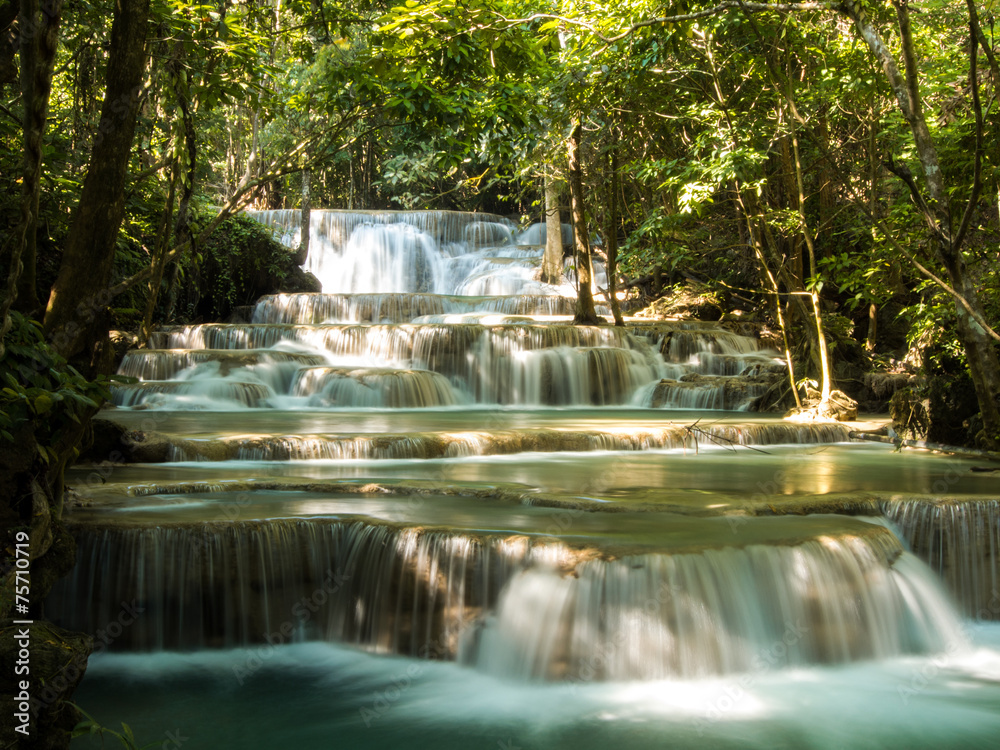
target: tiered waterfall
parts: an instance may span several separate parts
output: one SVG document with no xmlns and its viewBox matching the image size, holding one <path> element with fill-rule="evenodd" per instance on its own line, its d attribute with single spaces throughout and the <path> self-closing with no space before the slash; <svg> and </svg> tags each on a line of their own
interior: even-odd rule
<svg viewBox="0 0 1000 750">
<path fill-rule="evenodd" d="M 329 747 L 400 747 L 737 747 L 988 747 L 1000 729 L 998 514 L 994 480 L 959 460 L 850 443 L 844 424 L 793 424 L 753 409 L 782 376 L 782 362 L 755 326 L 691 321 L 630 321 L 624 328 L 572 326 L 576 290 L 570 257 L 562 286 L 538 282 L 539 231 L 493 216 L 463 213 L 314 211 L 307 268 L 323 282 L 322 294 L 275 294 L 258 300 L 250 324 L 211 323 L 160 329 L 145 348 L 127 353 L 105 418 L 126 429 L 123 449 L 69 474 L 78 498 L 65 515 L 78 543 L 78 565 L 47 600 L 47 614 L 59 624 L 93 633 L 100 645 L 78 699 L 87 710 L 153 741 L 176 724 L 194 747 Z M 297 244 L 297 211 L 258 212 L 291 246 Z M 607 280 L 597 268 L 597 299 Z"/>
</svg>

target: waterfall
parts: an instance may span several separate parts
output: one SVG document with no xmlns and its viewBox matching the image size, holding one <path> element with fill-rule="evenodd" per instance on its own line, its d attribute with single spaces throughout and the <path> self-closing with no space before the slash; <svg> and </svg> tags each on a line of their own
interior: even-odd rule
<svg viewBox="0 0 1000 750">
<path fill-rule="evenodd" d="M 879 529 L 866 535 L 832 534 L 790 545 L 749 545 L 675 554 L 653 553 L 606 559 L 550 541 L 532 541 L 530 537 L 403 528 L 360 521 L 274 519 L 171 527 L 79 529 L 78 564 L 69 578 L 58 584 L 47 605 L 54 622 L 90 633 L 115 620 L 124 605 L 139 614 L 113 645 L 116 649 L 141 650 L 224 648 L 254 643 L 326 640 L 350 643 L 377 652 L 459 660 L 487 672 L 526 679 L 563 680 L 625 680 L 690 677 L 746 671 L 764 657 L 781 666 L 835 663 L 941 651 L 965 643 L 960 626 L 926 567 L 901 550 L 892 534 Z"/>
<path fill-rule="evenodd" d="M 546 290 L 546 285 L 536 284 L 520 265 L 493 262 L 487 252 L 506 257 L 513 242 L 513 225 L 502 217 L 441 211 L 407 212 L 392 211 L 362 212 L 322 210 L 313 212 L 310 241 L 311 251 L 305 269 L 320 278 L 325 293 L 407 293 L 477 294 L 460 290 L 481 286 L 485 271 L 492 263 L 495 270 L 508 270 L 509 281 L 500 282 L 499 290 L 479 294 L 517 294 L 519 289 Z M 249 214 L 278 231 L 289 245 L 297 244 L 298 211 L 262 211 Z M 493 274 L 498 279 L 506 275 Z M 509 270 L 498 266 L 509 265 Z"/>
<path fill-rule="evenodd" d="M 883 512 L 899 529 L 902 536 L 917 555 L 938 573 L 968 616 L 986 620 L 1000 620 L 1000 500 L 975 498 L 951 499 L 922 498 L 896 501 L 888 500 L 882 503 Z"/>
<path fill-rule="evenodd" d="M 632 320 L 624 327 L 570 325 L 577 298 L 570 266 L 560 287 L 537 281 L 541 235 L 497 216 L 457 212 L 313 211 L 308 268 L 323 280 L 323 293 L 268 295 L 254 306 L 250 323 L 185 325 L 155 330 L 146 349 L 127 353 L 118 371 L 135 382 L 116 382 L 86 463 L 68 469 L 64 521 L 77 541 L 78 564 L 44 602 L 45 615 L 63 627 L 92 633 L 98 646 L 79 692 L 79 703 L 101 721 L 126 720 L 140 745 L 157 739 L 166 726 L 203 747 L 323 747 L 333 737 L 347 747 L 618 747 L 991 747 L 1000 728 L 999 517 L 993 476 L 967 471 L 968 461 L 927 454 L 894 455 L 888 446 L 849 442 L 849 425 L 799 423 L 745 413 L 787 378 L 767 330 L 753 323 Z M 295 247 L 299 211 L 255 213 Z"/>
<path fill-rule="evenodd" d="M 327 406 L 412 408 L 417 407 L 452 406 L 462 402 L 461 394 L 441 375 L 432 371 L 377 368 L 321 367 L 298 370 L 292 389 L 292 396 L 307 397 L 309 405 Z"/>
<path fill-rule="evenodd" d="M 535 229 L 517 236 L 513 223 L 496 216 L 437 211 L 412 212 L 313 211 L 308 268 L 323 280 L 323 294 L 274 294 L 257 301 L 250 324 L 191 325 L 153 332 L 148 350 L 129 352 L 119 371 L 143 382 L 114 386 L 114 401 L 119 407 L 162 410 L 340 408 L 434 408 L 465 403 L 524 406 L 638 406 L 668 409 L 747 410 L 767 391 L 784 366 L 757 338 L 720 326 L 693 323 L 647 324 L 633 331 L 608 327 L 576 327 L 565 322 L 577 304 L 572 272 L 560 288 L 536 281 L 541 249 L 532 243 Z M 294 246 L 299 225 L 297 211 L 251 212 Z M 598 285 L 607 285 L 600 268 L 594 269 Z M 610 315 L 606 306 L 598 304 L 598 314 Z"/>
<path fill-rule="evenodd" d="M 757 670 L 766 660 L 771 668 L 886 658 L 902 654 L 938 652 L 966 641 L 948 602 L 920 562 L 904 554 L 890 566 L 885 560 L 892 543 L 855 537 L 827 538 L 794 546 L 755 546 L 710 550 L 697 554 L 629 556 L 615 561 L 589 561 L 578 565 L 572 578 L 552 569 L 534 568 L 518 573 L 501 595 L 496 614 L 486 621 L 475 662 L 483 670 L 520 679 L 622 680 L 694 677 Z"/>
<path fill-rule="evenodd" d="M 220 350 L 204 349 L 189 350 L 181 349 L 145 349 L 128 351 L 125 355 L 119 368 L 119 374 L 144 380 L 170 380 L 182 372 L 205 362 L 220 362 L 220 374 L 224 375 L 235 369 L 251 367 L 259 369 L 263 366 L 287 363 L 293 363 L 302 366 L 320 365 L 326 363 L 326 357 L 321 355 L 271 349 L 224 349 Z"/>
<path fill-rule="evenodd" d="M 574 314 L 575 300 L 569 297 L 554 295 L 522 295 L 483 297 L 405 293 L 401 294 L 281 294 L 262 297 L 254 307 L 252 323 L 318 324 L 323 323 L 403 323 L 435 316 L 463 315 L 476 312 L 515 315 L 567 316 Z M 610 314 L 604 306 L 598 305 L 598 313 Z"/>
<path fill-rule="evenodd" d="M 113 644 L 116 649 L 143 650 L 222 648 L 269 641 L 337 640 L 380 652 L 456 658 L 461 632 L 490 605 L 515 568 L 529 560 L 533 547 L 522 538 L 475 537 L 413 528 L 402 529 L 359 522 L 272 520 L 179 527 L 79 530 L 78 566 L 57 585 L 47 603 L 52 620 L 66 627 L 91 633 L 116 620 L 124 602 L 141 613 Z"/>
<path fill-rule="evenodd" d="M 620 430 L 507 430 L 431 432 L 419 434 L 337 435 L 240 435 L 229 438 L 188 439 L 182 436 L 168 436 L 171 446 L 171 461 L 249 460 L 254 461 L 321 460 L 437 459 L 459 456 L 484 456 L 539 452 L 563 452 L 677 450 L 694 451 L 731 450 L 736 446 L 757 446 L 803 444 L 817 445 L 846 442 L 849 428 L 841 425 L 760 424 L 735 427 L 727 425 L 708 425 L 693 430 L 685 426 Z"/>
<path fill-rule="evenodd" d="M 564 324 L 480 325 L 482 324 L 207 324 L 159 331 L 151 339 L 156 349 L 134 353 L 122 365 L 121 373 L 137 376 L 162 375 L 172 371 L 175 377 L 198 381 L 197 366 L 206 374 L 209 363 L 191 355 L 192 350 L 257 352 L 272 347 L 298 347 L 305 351 L 266 362 L 262 354 L 240 360 L 238 354 L 225 363 L 225 372 L 256 378 L 254 368 L 291 368 L 292 376 L 281 379 L 284 389 L 276 388 L 278 395 L 309 395 L 313 392 L 298 385 L 319 376 L 306 374 L 317 360 L 341 368 L 348 365 L 360 374 L 358 367 L 372 368 L 369 380 L 390 378 L 389 368 L 401 371 L 396 380 L 421 378 L 435 381 L 437 394 L 423 403 L 359 400 L 353 406 L 430 406 L 461 402 L 462 397 L 442 395 L 453 390 L 439 376 L 452 380 L 457 388 L 479 403 L 542 405 L 607 405 L 628 403 L 637 392 L 663 375 L 665 364 L 645 340 L 619 328 L 580 327 Z M 342 406 L 343 399 L 314 400 L 310 405 Z M 143 403 L 139 396 L 119 396 L 122 406 Z M 221 354 L 201 359 L 223 360 Z M 180 369 L 189 361 L 191 370 Z M 420 377 L 414 371 L 429 371 Z M 123 394 L 130 386 L 119 386 Z"/>
</svg>

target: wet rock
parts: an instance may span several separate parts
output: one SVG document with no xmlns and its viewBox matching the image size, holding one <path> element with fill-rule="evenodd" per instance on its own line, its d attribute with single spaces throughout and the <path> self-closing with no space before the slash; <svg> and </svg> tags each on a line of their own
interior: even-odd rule
<svg viewBox="0 0 1000 750">
<path fill-rule="evenodd" d="M 860 383 L 850 394 L 858 401 L 860 411 L 866 413 L 888 413 L 891 399 L 896 392 L 909 387 L 915 387 L 919 381 L 917 376 L 909 372 L 864 372 L 850 376 Z"/>
<path fill-rule="evenodd" d="M 99 464 L 106 461 L 114 463 L 122 462 L 128 451 L 128 443 L 125 437 L 127 429 L 111 420 L 95 418 L 90 421 L 90 436 L 89 445 L 83 448 L 77 460 L 78 463 L 92 463 Z"/>
<path fill-rule="evenodd" d="M 233 308 L 231 312 L 224 322 L 237 324 L 244 323 L 248 323 L 252 322 L 254 307 L 254 305 L 242 305 Z"/>
<path fill-rule="evenodd" d="M 124 437 L 126 462 L 137 463 L 161 463 L 173 460 L 173 448 L 169 439 L 159 433 L 134 430 L 127 432 Z"/>
<path fill-rule="evenodd" d="M 287 293 L 318 293 L 322 292 L 322 283 L 316 276 L 296 265 L 293 265 L 287 269 L 285 277 L 277 286 L 276 292 Z"/>
<path fill-rule="evenodd" d="M 839 390 L 833 390 L 826 402 L 822 401 L 819 392 L 808 388 L 806 398 L 802 403 L 802 407 L 793 409 L 786 414 L 784 418 L 796 421 L 833 421 L 844 422 L 857 420 L 858 408 L 857 402 Z"/>
<path fill-rule="evenodd" d="M 36 620 L 30 627 L 30 686 L 31 704 L 30 737 L 26 738 L 15 730 L 14 717 L 21 704 L 17 699 L 16 685 L 5 680 L 0 693 L 0 709 L 4 718 L 0 725 L 0 746 L 50 750 L 69 747 L 72 730 L 82 717 L 75 707 L 66 702 L 84 676 L 93 642 L 89 636 L 64 630 L 46 621 Z M 13 676 L 20 649 L 16 636 L 22 629 L 17 625 L 0 629 L 0 674 Z"/>
<path fill-rule="evenodd" d="M 894 393 L 889 403 L 889 412 L 893 422 L 893 428 L 900 437 L 960 446 L 972 443 L 967 424 L 978 412 L 978 403 L 970 380 L 966 377 L 954 378 L 933 377 L 926 380 L 922 386 L 901 388 Z"/>
<path fill-rule="evenodd" d="M 717 295 L 701 285 L 690 284 L 672 291 L 673 293 L 655 300 L 645 308 L 634 313 L 635 317 L 655 320 L 678 319 L 690 319 L 710 321 L 718 321 L 723 317 L 724 311 L 723 306 Z"/>
<path fill-rule="evenodd" d="M 114 330 L 109 332 L 109 341 L 112 353 L 112 368 L 116 371 L 127 352 L 135 348 L 139 345 L 139 337 L 136 333 L 124 331 L 118 331 Z"/>
<path fill-rule="evenodd" d="M 653 408 L 669 407 L 703 409 L 746 410 L 751 411 L 755 410 L 754 404 L 762 398 L 776 381 L 783 376 L 779 373 L 768 373 L 756 375 L 726 376 L 711 376 L 692 373 L 682 376 L 680 380 L 662 379 L 654 389 L 651 402 Z"/>
</svg>

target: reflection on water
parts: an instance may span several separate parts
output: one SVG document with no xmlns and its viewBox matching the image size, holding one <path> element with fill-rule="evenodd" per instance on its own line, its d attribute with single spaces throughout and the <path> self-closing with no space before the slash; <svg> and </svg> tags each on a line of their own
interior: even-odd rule
<svg viewBox="0 0 1000 750">
<path fill-rule="evenodd" d="M 824 446 L 766 446 L 766 453 L 716 446 L 711 449 L 667 451 L 524 454 L 421 460 L 274 461 L 265 463 L 248 461 L 116 466 L 109 481 L 126 484 L 215 478 L 234 479 L 256 476 L 307 479 L 419 479 L 495 483 L 516 483 L 546 491 L 580 494 L 618 501 L 683 502 L 696 493 L 767 495 L 805 495 L 865 491 L 884 491 L 927 494 L 959 493 L 995 495 L 995 480 L 986 474 L 970 472 L 971 460 L 917 453 L 893 454 L 890 448 L 865 445 L 828 445 Z M 71 482 L 85 484 L 94 472 L 86 466 L 71 471 Z"/>
</svg>

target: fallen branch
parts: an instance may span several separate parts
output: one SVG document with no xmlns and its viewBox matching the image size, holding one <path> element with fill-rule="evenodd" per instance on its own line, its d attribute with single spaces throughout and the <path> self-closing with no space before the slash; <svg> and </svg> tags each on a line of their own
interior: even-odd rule
<svg viewBox="0 0 1000 750">
<path fill-rule="evenodd" d="M 766 455 L 771 455 L 769 452 L 744 443 L 740 443 L 730 438 L 713 434 L 697 426 L 701 419 L 692 424 L 684 426 L 686 432 L 695 438 L 695 442 L 696 450 L 698 447 L 697 436 L 701 435 L 715 444 L 735 453 L 738 447 L 742 447 L 752 451 Z"/>
</svg>

